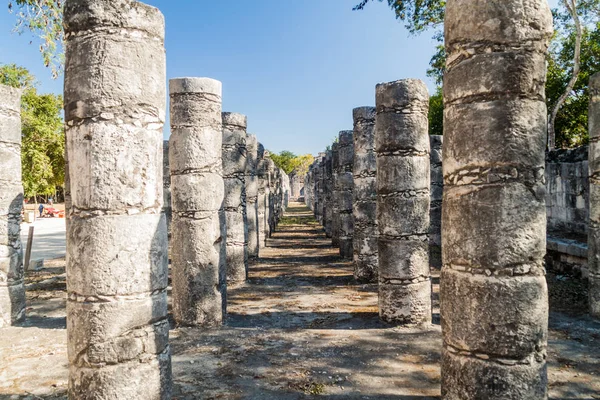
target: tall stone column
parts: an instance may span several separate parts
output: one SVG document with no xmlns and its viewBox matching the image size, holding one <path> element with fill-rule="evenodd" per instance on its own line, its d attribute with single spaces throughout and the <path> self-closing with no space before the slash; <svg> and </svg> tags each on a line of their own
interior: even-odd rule
<svg viewBox="0 0 600 400">
<path fill-rule="evenodd" d="M 354 187 L 353 174 L 354 149 L 353 136 L 353 131 L 342 131 L 339 133 L 338 150 L 339 163 L 338 180 L 338 193 L 340 221 L 339 233 L 340 253 L 341 257 L 351 260 L 353 259 L 353 244 L 354 226 L 352 206 L 353 204 L 353 191 Z"/>
<path fill-rule="evenodd" d="M 430 135 L 430 193 L 430 219 L 429 242 L 429 263 L 431 267 L 438 269 L 442 267 L 441 250 L 442 245 L 441 238 L 441 223 L 442 205 L 443 183 L 442 158 L 442 152 L 443 136 L 439 135 Z"/>
<path fill-rule="evenodd" d="M 589 125 L 589 135 L 590 139 L 589 152 L 590 201 L 590 215 L 588 239 L 589 293 L 590 314 L 596 318 L 600 318 L 600 72 L 590 78 L 589 86 L 590 90 Z"/>
<path fill-rule="evenodd" d="M 21 99 L 21 90 L 0 84 L 0 231 L 0 328 L 25 320 L 25 306 L 26 302 L 24 280 L 23 251 L 20 236 L 21 212 L 23 205 L 23 190 L 21 174 L 21 119 L 20 115 Z"/>
<path fill-rule="evenodd" d="M 325 229 L 326 237 L 332 238 L 333 205 L 333 195 L 332 178 L 333 180 L 332 150 L 327 150 L 324 163 L 324 176 L 323 180 L 324 184 L 324 223 L 323 225 Z"/>
<path fill-rule="evenodd" d="M 224 241 L 226 228 L 221 210 L 224 194 L 221 160 L 222 131 L 221 126 L 221 82 L 207 78 L 183 78 L 170 80 L 171 116 L 170 159 L 173 222 L 172 227 L 172 257 L 173 314 L 177 324 L 184 325 L 217 326 L 222 323 L 226 308 L 225 246 Z"/>
<path fill-rule="evenodd" d="M 444 86 L 445 107 L 443 157 L 444 186 L 442 220 L 441 322 L 443 334 L 442 367 L 442 397 L 446 399 L 543 399 L 547 397 L 546 355 L 548 316 L 547 292 L 543 260 L 546 250 L 546 220 L 544 176 L 547 117 L 544 89 L 548 43 L 553 33 L 552 17 L 547 0 L 513 0 L 505 1 L 449 0 L 446 7 L 445 36 L 447 62 Z"/>
<path fill-rule="evenodd" d="M 257 174 L 258 154 L 258 143 L 256 135 L 248 135 L 246 139 L 247 159 L 246 173 L 245 177 L 246 199 L 247 226 L 248 232 L 248 258 L 257 258 L 259 254 L 258 216 L 258 199 L 259 183 Z"/>
<path fill-rule="evenodd" d="M 376 282 L 378 275 L 378 231 L 376 210 L 377 206 L 377 188 L 376 184 L 377 164 L 375 149 L 375 121 L 376 109 L 372 107 L 362 107 L 353 109 L 354 131 L 354 153 L 353 176 L 354 185 L 353 198 L 354 238 L 353 242 L 354 252 L 354 276 L 356 280 L 363 282 Z"/>
<path fill-rule="evenodd" d="M 335 248 L 339 248 L 340 244 L 340 213 L 339 200 L 340 196 L 339 189 L 339 146 L 336 141 L 332 146 L 332 234 L 332 246 Z"/>
<path fill-rule="evenodd" d="M 66 142 L 70 183 L 70 202 L 68 211 L 66 261 L 67 283 L 67 331 L 69 364 L 69 399 L 169 399 L 171 391 L 171 365 L 168 341 L 169 323 L 167 317 L 167 228 L 163 208 L 163 128 L 166 104 L 165 79 L 164 18 L 156 8 L 132 0 L 66 0 L 64 11 L 66 61 L 64 91 Z"/>
<path fill-rule="evenodd" d="M 428 256 L 429 246 L 428 240 L 430 195 L 430 157 L 429 153 L 428 118 L 429 97 L 426 85 L 421 81 L 414 78 L 376 85 L 376 104 L 377 202 L 379 273 L 379 312 L 383 321 L 411 325 L 427 324 L 431 322 L 431 286 Z"/>
<path fill-rule="evenodd" d="M 222 146 L 223 168 L 223 177 L 225 185 L 225 195 L 223 206 L 227 228 L 226 243 L 226 251 L 227 279 L 230 284 L 244 283 L 247 277 L 248 261 L 248 236 L 245 179 L 247 160 L 246 135 L 247 119 L 245 115 L 225 112 L 222 116 L 223 124 L 223 141 Z"/>
<path fill-rule="evenodd" d="M 257 205 L 258 211 L 258 244 L 260 249 L 266 247 L 266 240 L 268 236 L 268 226 L 267 222 L 268 212 L 268 198 L 269 194 L 268 181 L 268 170 L 264 147 L 261 143 L 258 143 L 257 159 L 258 159 L 257 167 L 258 189 Z"/>
<path fill-rule="evenodd" d="M 271 237 L 271 236 L 274 231 L 275 212 L 276 202 L 276 192 L 275 194 L 276 186 L 275 180 L 276 178 L 276 167 L 273 161 L 270 157 L 270 152 L 265 152 L 267 170 L 268 184 L 268 193 L 267 200 L 268 198 L 267 208 L 268 212 L 267 217 L 267 237 Z"/>
<path fill-rule="evenodd" d="M 167 224 L 167 231 L 170 239 L 171 233 L 172 212 L 171 201 L 171 182 L 169 158 L 169 141 L 164 139 L 163 144 L 163 211 L 165 215 Z"/>
</svg>

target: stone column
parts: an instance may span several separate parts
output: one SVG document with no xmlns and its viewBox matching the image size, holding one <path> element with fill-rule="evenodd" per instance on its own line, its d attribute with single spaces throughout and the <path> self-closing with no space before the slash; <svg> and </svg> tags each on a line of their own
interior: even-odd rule
<svg viewBox="0 0 600 400">
<path fill-rule="evenodd" d="M 0 155 L 0 328 L 24 321 L 25 317 L 25 302 L 26 304 L 24 281 L 23 252 L 20 236 L 21 212 L 23 205 L 23 190 L 21 174 L 21 119 L 20 115 L 21 99 L 21 90 L 3 85 L 0 85 Z"/>
<path fill-rule="evenodd" d="M 222 176 L 221 157 L 222 134 L 221 129 L 221 82 L 207 78 L 183 78 L 170 80 L 171 116 L 170 158 L 173 221 L 172 228 L 172 257 L 173 315 L 179 325 L 217 326 L 222 323 L 226 308 L 225 247 L 224 241 L 225 233 L 224 216 L 220 210 L 224 196 L 224 185 Z"/>
<path fill-rule="evenodd" d="M 441 253 L 441 223 L 442 205 L 443 183 L 442 158 L 442 152 L 443 136 L 439 135 L 430 135 L 430 193 L 430 218 L 429 241 L 429 263 L 431 268 L 441 269 L 442 264 Z"/>
<path fill-rule="evenodd" d="M 132 0 L 66 0 L 64 11 L 66 63 L 64 89 L 66 144 L 70 182 L 70 199 L 66 238 L 67 306 L 67 334 L 69 364 L 69 399 L 171 399 L 171 365 L 168 341 L 169 323 L 167 317 L 167 228 L 163 208 L 163 128 L 166 104 L 165 81 L 164 18 L 156 8 Z"/>
<path fill-rule="evenodd" d="M 247 277 L 248 261 L 248 241 L 245 178 L 247 160 L 246 153 L 246 135 L 247 119 L 245 115 L 234 113 L 223 113 L 223 142 L 222 146 L 223 168 L 223 177 L 225 185 L 225 195 L 223 206 L 227 228 L 226 243 L 226 250 L 227 280 L 230 284 L 244 283 Z"/>
<path fill-rule="evenodd" d="M 342 258 L 352 260 L 353 258 L 353 244 L 354 226 L 352 206 L 353 202 L 353 187 L 354 189 L 353 174 L 354 146 L 353 141 L 353 131 L 342 131 L 339 133 L 338 152 L 339 162 L 338 181 L 338 185 L 340 224 L 339 232 L 340 254 Z"/>
<path fill-rule="evenodd" d="M 377 188 L 376 184 L 377 164 L 375 149 L 375 121 L 376 109 L 372 107 L 362 107 L 353 109 L 354 131 L 354 153 L 353 176 L 354 185 L 353 198 L 354 236 L 353 242 L 354 252 L 354 278 L 361 282 L 377 282 L 378 272 L 378 243 L 377 239 L 378 233 L 376 209 L 377 205 Z"/>
<path fill-rule="evenodd" d="M 163 144 L 163 211 L 165 215 L 167 224 L 167 230 L 169 238 L 171 237 L 172 207 L 171 206 L 171 181 L 169 161 L 169 141 L 164 139 Z"/>
<path fill-rule="evenodd" d="M 326 237 L 332 238 L 333 204 L 333 195 L 332 178 L 333 180 L 332 150 L 327 150 L 324 163 L 324 180 L 323 178 L 324 186 L 324 225 Z"/>
<path fill-rule="evenodd" d="M 547 47 L 553 32 L 552 18 L 547 0 L 512 0 L 506 1 L 448 0 L 446 10 L 445 31 L 447 62 L 444 84 L 444 101 L 445 105 L 443 157 L 444 186 L 442 220 L 441 322 L 443 334 L 442 367 L 442 398 L 449 399 L 543 399 L 547 397 L 546 355 L 548 315 L 547 292 L 543 259 L 546 251 L 546 220 L 544 176 L 547 117 L 544 89 Z"/>
<path fill-rule="evenodd" d="M 426 85 L 421 81 L 414 78 L 376 85 L 376 95 L 377 213 L 379 232 L 378 244 L 379 264 L 379 312 L 383 321 L 411 325 L 431 324 L 431 286 L 428 255 L 429 208 L 430 198 L 430 165 L 428 126 L 428 115 L 429 97 Z"/>
<path fill-rule="evenodd" d="M 590 202 L 590 215 L 588 239 L 589 295 L 590 314 L 596 318 L 600 318 L 600 72 L 591 77 L 589 85 L 590 91 L 589 126 L 589 135 L 590 139 L 589 152 Z"/>
<path fill-rule="evenodd" d="M 246 139 L 247 157 L 247 162 L 245 179 L 246 195 L 246 208 L 247 216 L 248 238 L 248 258 L 257 258 L 259 254 L 258 213 L 258 197 L 259 185 L 257 173 L 258 156 L 258 144 L 256 135 L 248 135 Z"/>
<path fill-rule="evenodd" d="M 340 244 L 340 225 L 341 221 L 339 212 L 340 208 L 339 203 L 340 196 L 339 189 L 339 151 L 338 149 L 339 145 L 337 142 L 332 144 L 332 234 L 332 246 L 335 248 L 339 248 Z"/>
<path fill-rule="evenodd" d="M 266 152 L 266 159 L 268 183 L 268 195 L 267 212 L 268 210 L 267 219 L 267 237 L 271 237 L 274 230 L 275 213 L 276 201 L 276 192 L 275 194 L 276 186 L 275 182 L 276 174 L 276 167 L 273 161 L 270 157 L 270 153 Z"/>
<path fill-rule="evenodd" d="M 267 235 L 266 230 L 267 206 L 268 187 L 267 168 L 267 164 L 263 154 L 265 153 L 264 146 L 260 143 L 258 143 L 257 152 L 257 167 L 258 189 L 257 205 L 258 223 L 258 241 L 259 249 L 265 247 Z"/>
</svg>

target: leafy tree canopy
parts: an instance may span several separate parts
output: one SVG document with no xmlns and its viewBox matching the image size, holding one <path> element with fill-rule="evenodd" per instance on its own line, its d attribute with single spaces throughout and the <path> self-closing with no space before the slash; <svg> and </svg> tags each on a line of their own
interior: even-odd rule
<svg viewBox="0 0 600 400">
<path fill-rule="evenodd" d="M 284 170 L 286 174 L 296 173 L 303 175 L 308 171 L 308 167 L 313 161 L 313 156 L 309 154 L 298 156 L 290 151 L 285 150 L 277 154 L 272 153 L 271 158 L 278 167 Z"/>
<path fill-rule="evenodd" d="M 40 44 L 39 49 L 43 59 L 45 66 L 51 68 L 52 72 L 54 78 L 58 77 L 62 69 L 64 58 L 62 50 L 63 32 L 63 0 L 8 0 L 8 6 L 9 12 L 15 12 L 17 17 L 14 30 L 20 34 L 29 31 L 40 40 Z"/>
<path fill-rule="evenodd" d="M 24 68 L 11 63 L 7 65 L 0 65 L 0 83 L 23 89 L 21 108 L 22 132 L 22 171 L 25 196 L 30 197 L 38 195 L 51 195 L 64 185 L 65 170 L 64 155 L 64 138 L 63 121 L 61 115 L 63 105 L 62 96 L 51 94 L 39 94 L 35 86 L 36 82 L 34 77 Z"/>
</svg>

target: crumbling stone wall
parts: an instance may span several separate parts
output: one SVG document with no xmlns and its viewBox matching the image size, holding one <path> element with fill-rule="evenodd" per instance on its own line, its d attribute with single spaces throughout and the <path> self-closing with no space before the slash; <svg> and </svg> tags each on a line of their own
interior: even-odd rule
<svg viewBox="0 0 600 400">
<path fill-rule="evenodd" d="M 164 18 L 157 9 L 132 0 L 67 0 L 64 7 L 65 51 L 64 111 L 71 200 L 67 212 L 67 332 L 69 365 L 69 399 L 171 399 L 171 365 L 168 341 L 169 323 L 167 317 L 167 228 L 163 208 L 163 128 L 166 104 L 165 81 Z"/>
<path fill-rule="evenodd" d="M 589 202 L 590 206 L 589 219 L 588 254 L 589 278 L 589 295 L 590 313 L 593 317 L 600 318 L 600 73 L 595 73 L 590 80 L 589 135 L 590 139 L 589 156 L 589 175 L 590 189 Z"/>
<path fill-rule="evenodd" d="M 222 150 L 223 174 L 225 192 L 223 207 L 226 223 L 226 251 L 227 281 L 232 284 L 242 283 L 247 279 L 248 259 L 248 237 L 246 191 L 245 177 L 247 161 L 246 135 L 247 119 L 245 115 L 234 113 L 222 112 L 223 134 Z"/>
<path fill-rule="evenodd" d="M 547 154 L 545 175 L 546 179 L 546 204 L 548 231 L 553 231 L 586 235 L 588 230 L 589 190 L 588 163 L 588 148 L 585 146 L 574 149 L 552 151 Z"/>
<path fill-rule="evenodd" d="M 170 160 L 173 218 L 171 247 L 173 299 L 173 314 L 177 323 L 183 325 L 217 326 L 222 323 L 226 308 L 225 245 L 224 240 L 226 232 L 224 216 L 221 210 L 224 194 L 221 160 L 222 131 L 221 110 L 221 82 L 206 78 L 182 78 L 170 80 L 171 114 Z"/>
<path fill-rule="evenodd" d="M 20 114 L 21 98 L 20 90 L 0 84 L 0 231 L 0 328 L 20 322 L 25 319 L 25 298 L 23 252 L 20 236 L 21 212 L 23 204 L 23 191 L 21 175 L 21 118 Z"/>
<path fill-rule="evenodd" d="M 443 399 L 543 399 L 547 397 L 546 353 L 548 320 L 547 291 L 543 261 L 546 248 L 546 218 L 544 172 L 547 117 L 544 88 L 547 48 L 553 33 L 552 17 L 547 0 L 514 0 L 498 2 L 473 0 L 448 0 L 444 25 L 447 60 L 444 82 L 444 101 L 445 107 L 443 157 L 444 186 L 442 220 L 443 263 L 440 290 L 441 320 L 443 339 L 441 374 Z"/>
<path fill-rule="evenodd" d="M 376 210 L 377 206 L 377 187 L 376 183 L 377 163 L 375 148 L 375 119 L 376 111 L 374 107 L 361 107 L 353 109 L 354 131 L 353 137 L 354 146 L 353 181 L 354 181 L 353 200 L 354 235 L 353 241 L 354 253 L 354 276 L 358 281 L 367 282 L 376 282 L 378 275 L 378 231 Z"/>
<path fill-rule="evenodd" d="M 431 323 L 431 285 L 428 255 L 429 249 L 430 173 L 430 160 L 428 126 L 429 95 L 426 86 L 421 80 L 406 79 L 398 81 L 376 85 L 376 130 L 375 139 L 377 158 L 377 218 L 379 230 L 378 243 L 379 269 L 379 314 L 384 321 L 411 325 Z"/>
<path fill-rule="evenodd" d="M 341 131 L 339 134 L 338 149 L 338 157 L 339 165 L 337 181 L 338 185 L 338 204 L 340 217 L 339 236 L 339 244 L 341 257 L 352 260 L 353 258 L 353 244 L 354 228 L 353 213 L 352 209 L 354 184 L 353 177 L 354 148 L 353 137 L 353 131 Z"/>
</svg>

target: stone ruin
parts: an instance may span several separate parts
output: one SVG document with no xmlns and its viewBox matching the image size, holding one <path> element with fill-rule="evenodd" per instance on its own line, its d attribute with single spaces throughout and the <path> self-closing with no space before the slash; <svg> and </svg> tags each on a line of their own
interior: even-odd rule
<svg viewBox="0 0 600 400">
<path fill-rule="evenodd" d="M 65 7 L 65 105 L 67 180 L 67 324 L 70 398 L 170 399 L 171 395 L 171 368 L 167 312 L 168 244 L 170 239 L 174 320 L 180 325 L 209 327 L 222 325 L 227 309 L 227 285 L 244 283 L 251 258 L 259 257 L 292 198 L 303 197 L 342 258 L 353 261 L 355 280 L 378 283 L 380 317 L 385 322 L 419 327 L 432 323 L 430 268 L 441 269 L 442 397 L 446 399 L 546 399 L 548 306 L 544 259 L 552 266 L 575 261 L 584 265 L 590 284 L 590 314 L 600 318 L 599 196 L 600 74 L 591 77 L 590 149 L 545 154 L 546 110 L 544 91 L 546 50 L 553 31 L 549 5 L 543 0 L 488 2 L 456 0 L 446 2 L 445 39 L 448 58 L 444 89 L 446 138 L 427 135 L 428 90 L 422 81 L 407 79 L 376 85 L 376 106 L 353 109 L 354 131 L 341 131 L 331 150 L 318 155 L 305 177 L 287 176 L 273 161 L 254 135 L 246 134 L 246 116 L 222 112 L 221 83 L 210 78 L 178 78 L 169 82 L 171 139 L 163 144 L 162 133 L 166 109 L 164 19 L 159 10 L 131 0 L 67 0 Z M 2 86 L 0 153 L 0 202 L 0 328 L 25 319 L 22 251 L 19 234 L 21 204 L 19 91 Z M 587 247 L 571 250 L 552 234 L 562 230 L 588 237 Z M 498 23 L 482 25 L 480 21 L 493 19 Z"/>
</svg>

